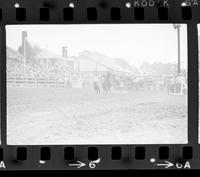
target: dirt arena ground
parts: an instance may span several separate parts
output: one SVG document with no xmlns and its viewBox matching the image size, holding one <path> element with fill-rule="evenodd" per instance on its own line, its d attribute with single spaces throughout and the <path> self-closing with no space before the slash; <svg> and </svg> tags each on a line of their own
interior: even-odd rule
<svg viewBox="0 0 200 177">
<path fill-rule="evenodd" d="M 25 88 L 7 88 L 7 132 L 8 138 L 7 140 L 9 145 L 14 145 L 61 144 L 180 144 L 187 143 L 187 96 L 172 96 L 164 92 L 142 91 L 135 91 L 124 93 L 105 93 L 98 95 L 92 90 L 72 89 L 55 89 L 45 88 L 41 89 Z"/>
</svg>

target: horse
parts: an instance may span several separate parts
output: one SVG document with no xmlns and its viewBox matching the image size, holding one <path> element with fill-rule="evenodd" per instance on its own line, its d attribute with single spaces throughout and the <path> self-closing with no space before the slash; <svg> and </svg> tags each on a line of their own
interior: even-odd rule
<svg viewBox="0 0 200 177">
<path fill-rule="evenodd" d="M 101 85 L 104 92 L 108 93 L 110 91 L 111 87 L 110 83 L 105 81 L 105 79 L 102 83 L 101 81 Z"/>
<path fill-rule="evenodd" d="M 97 81 L 96 80 L 93 84 L 94 85 L 94 89 L 98 95 L 99 93 L 100 95 L 100 89 L 99 85 Z"/>
</svg>

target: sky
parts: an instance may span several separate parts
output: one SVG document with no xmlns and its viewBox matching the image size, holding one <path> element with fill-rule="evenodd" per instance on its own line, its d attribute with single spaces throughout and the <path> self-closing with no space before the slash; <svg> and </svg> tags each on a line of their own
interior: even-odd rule
<svg viewBox="0 0 200 177">
<path fill-rule="evenodd" d="M 104 54 L 112 58 L 123 58 L 130 64 L 138 67 L 144 62 L 154 63 L 152 62 L 171 63 L 177 63 L 177 30 L 174 29 L 173 24 L 102 24 L 97 24 L 81 25 L 75 24 L 77 25 L 6 25 L 6 31 L 7 45 L 16 50 L 21 44 L 21 31 L 28 31 L 28 36 L 27 40 L 33 45 L 37 45 L 41 47 L 49 50 L 59 55 L 62 53 L 61 46 L 67 46 L 69 56 L 78 56 L 81 51 L 87 50 Z M 185 24 L 181 24 L 180 37 L 181 35 L 181 64 L 183 68 L 187 68 L 187 27 Z"/>
</svg>

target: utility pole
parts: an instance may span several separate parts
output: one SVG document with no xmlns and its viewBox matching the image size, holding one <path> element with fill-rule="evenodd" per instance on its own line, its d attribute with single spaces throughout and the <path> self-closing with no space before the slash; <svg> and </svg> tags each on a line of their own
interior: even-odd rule
<svg viewBox="0 0 200 177">
<path fill-rule="evenodd" d="M 24 64 L 24 77 L 26 73 L 25 74 L 26 70 L 26 48 L 27 36 L 27 32 L 26 31 L 22 31 L 22 42 L 23 52 L 23 56 L 24 62 L 23 60 Z"/>
<path fill-rule="evenodd" d="M 181 65 L 180 60 L 181 56 L 180 51 L 180 29 L 181 25 L 179 24 L 173 24 L 174 29 L 177 30 L 177 50 L 178 54 L 177 69 L 177 74 L 178 76 L 181 72 Z"/>
<path fill-rule="evenodd" d="M 24 77 L 26 73 L 25 74 L 26 70 L 26 38 L 24 38 L 24 53 L 23 51 L 24 55 Z"/>
</svg>

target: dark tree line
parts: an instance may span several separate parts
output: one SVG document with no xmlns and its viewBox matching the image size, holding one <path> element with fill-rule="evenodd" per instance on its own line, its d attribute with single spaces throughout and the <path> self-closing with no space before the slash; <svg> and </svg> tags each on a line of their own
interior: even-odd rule
<svg viewBox="0 0 200 177">
<path fill-rule="evenodd" d="M 25 53 L 26 63 L 31 64 L 38 64 L 39 61 L 38 61 L 36 56 L 39 54 L 42 49 L 36 45 L 31 45 L 27 40 L 25 43 L 25 47 L 24 49 L 23 45 L 20 45 L 18 49 L 18 52 L 22 54 L 23 56 L 25 51 Z"/>
</svg>

